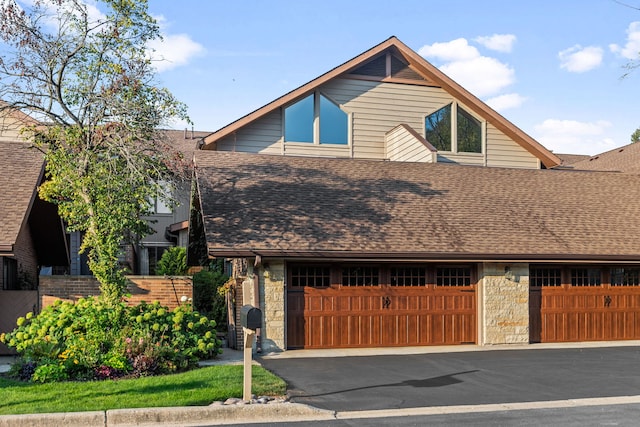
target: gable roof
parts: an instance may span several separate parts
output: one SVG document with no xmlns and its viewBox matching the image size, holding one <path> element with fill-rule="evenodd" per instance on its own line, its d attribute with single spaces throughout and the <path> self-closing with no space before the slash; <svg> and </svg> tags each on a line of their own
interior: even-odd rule
<svg viewBox="0 0 640 427">
<path fill-rule="evenodd" d="M 562 163 L 559 158 L 505 118 L 443 73 L 395 37 L 391 37 L 383 42 L 324 74 L 226 126 L 212 133 L 204 138 L 204 149 L 208 149 L 217 141 L 233 133 L 244 126 L 293 101 L 306 95 L 328 81 L 350 72 L 361 66 L 385 52 L 390 51 L 401 57 L 408 63 L 409 67 L 432 85 L 440 87 L 462 102 L 469 108 L 499 129 L 540 160 L 545 167 L 550 168 Z"/>
<path fill-rule="evenodd" d="M 640 173 L 640 143 L 633 143 L 620 147 L 614 149 L 582 160 L 571 164 L 571 168 L 581 170 L 606 171 L 612 171 L 630 173 Z"/>
<path fill-rule="evenodd" d="M 531 170 L 475 167 L 442 164 L 408 163 L 362 160 L 277 156 L 199 150 L 196 154 L 196 173 L 208 251 L 211 256 L 275 256 L 335 259 L 505 260 L 556 261 L 640 261 L 640 242 L 632 236 L 640 235 L 640 175 L 631 175 L 553 170 Z"/>
<path fill-rule="evenodd" d="M 39 151 L 29 148 L 29 144 L 22 142 L 0 142 L 0 188 L 4 189 L 0 194 L 0 252 L 11 252 L 22 226 L 26 220 L 37 195 L 37 187 L 44 173 L 44 160 L 42 155 Z"/>
</svg>

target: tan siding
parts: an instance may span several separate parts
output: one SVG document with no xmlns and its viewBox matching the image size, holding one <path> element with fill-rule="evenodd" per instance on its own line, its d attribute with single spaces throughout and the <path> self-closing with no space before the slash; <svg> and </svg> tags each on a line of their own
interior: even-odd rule
<svg viewBox="0 0 640 427">
<path fill-rule="evenodd" d="M 315 156 L 332 157 L 350 157 L 351 147 L 344 145 L 334 145 L 330 144 L 322 145 L 317 145 L 309 143 L 287 143 L 285 146 L 285 155 Z"/>
<path fill-rule="evenodd" d="M 482 154 L 468 153 L 438 153 L 437 159 L 439 163 L 454 163 L 467 165 L 484 166 L 484 157 Z"/>
<path fill-rule="evenodd" d="M 259 120 L 242 128 L 235 134 L 223 139 L 216 144 L 219 151 L 232 151 L 271 154 L 282 154 L 282 120 L 280 110 L 276 110 Z"/>
<path fill-rule="evenodd" d="M 487 166 L 496 167 L 504 167 L 531 168 L 535 169 L 539 168 L 539 162 L 537 158 L 528 152 L 518 144 L 505 135 L 500 131 L 490 124 L 487 124 Z"/>
<path fill-rule="evenodd" d="M 416 85 L 378 82 L 337 78 L 319 87 L 320 91 L 342 106 L 345 111 L 351 114 L 352 133 L 351 137 L 353 146 L 344 146 L 290 143 L 282 143 L 282 117 L 280 108 L 255 122 L 240 129 L 237 133 L 218 142 L 218 151 L 240 151 L 257 153 L 294 155 L 383 159 L 388 157 L 385 146 L 385 136 L 390 130 L 403 123 L 413 128 L 420 135 L 424 136 L 424 116 L 455 100 L 441 88 Z M 438 155 L 439 161 L 478 165 L 505 167 L 538 168 L 538 160 L 519 145 L 491 125 L 487 123 L 486 155 L 446 153 Z M 398 158 L 407 159 L 404 155 Z"/>
<path fill-rule="evenodd" d="M 386 152 L 385 157 L 392 161 L 432 162 L 434 159 L 434 154 L 420 141 L 406 129 L 403 127 L 399 126 L 386 135 Z"/>
<path fill-rule="evenodd" d="M 353 125 L 354 157 L 361 158 L 385 158 L 385 134 L 398 125 L 404 123 L 415 129 L 422 134 L 424 116 L 453 100 L 443 89 L 422 86 L 344 79 L 336 79 L 321 87 L 321 91 L 343 106 L 345 110 L 353 114 Z"/>
<path fill-rule="evenodd" d="M 22 123 L 18 121 L 11 117 L 0 117 L 0 141 L 15 141 L 21 139 L 20 131 Z"/>
</svg>

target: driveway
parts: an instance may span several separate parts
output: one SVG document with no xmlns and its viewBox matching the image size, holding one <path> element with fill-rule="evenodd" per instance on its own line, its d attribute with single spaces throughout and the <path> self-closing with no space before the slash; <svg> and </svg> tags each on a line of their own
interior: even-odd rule
<svg viewBox="0 0 640 427">
<path fill-rule="evenodd" d="M 335 411 L 360 411 L 365 410 L 546 401 L 586 398 L 640 395 L 640 346 L 538 349 L 533 346 L 515 350 L 485 350 L 451 353 L 434 353 L 369 356 L 321 357 L 293 357 L 295 352 L 258 358 L 261 364 L 287 381 L 292 401 Z"/>
</svg>

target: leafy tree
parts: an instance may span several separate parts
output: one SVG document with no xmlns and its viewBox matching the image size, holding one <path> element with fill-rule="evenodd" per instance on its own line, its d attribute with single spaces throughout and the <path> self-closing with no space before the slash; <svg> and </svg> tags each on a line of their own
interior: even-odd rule
<svg viewBox="0 0 640 427">
<path fill-rule="evenodd" d="M 640 128 L 637 128 L 632 134 L 630 138 L 631 142 L 634 143 L 640 141 Z"/>
<path fill-rule="evenodd" d="M 122 242 L 129 236 L 141 236 L 149 232 L 149 224 L 140 218 L 151 211 L 149 200 L 172 193 L 163 188 L 173 181 L 182 161 L 157 130 L 174 118 L 187 119 L 185 105 L 177 101 L 168 90 L 158 87 L 148 45 L 150 41 L 160 37 L 158 25 L 149 14 L 147 0 L 103 0 L 96 7 L 79 0 L 35 0 L 19 3 L 15 0 L 0 1 L 0 35 L 2 55 L 0 59 L 0 110 L 20 110 L 41 125 L 30 126 L 25 134 L 45 155 L 47 182 L 40 187 L 40 197 L 56 204 L 70 231 L 83 231 L 85 235 L 81 249 L 87 253 L 89 267 L 101 284 L 102 295 L 107 301 L 116 302 L 122 295 L 126 286 L 124 274 L 118 263 Z"/>
<path fill-rule="evenodd" d="M 171 247 L 164 251 L 161 258 L 158 262 L 157 269 L 157 274 L 169 276 L 184 275 L 187 271 L 187 263 L 186 248 L 182 247 Z"/>
</svg>

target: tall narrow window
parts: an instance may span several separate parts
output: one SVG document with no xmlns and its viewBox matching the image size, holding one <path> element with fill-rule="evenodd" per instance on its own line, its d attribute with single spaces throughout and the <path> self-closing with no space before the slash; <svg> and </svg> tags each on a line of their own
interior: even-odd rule
<svg viewBox="0 0 640 427">
<path fill-rule="evenodd" d="M 344 145 L 348 144 L 348 115 L 335 104 L 327 98 L 321 95 L 320 96 L 320 144 L 339 144 Z"/>
<path fill-rule="evenodd" d="M 457 152 L 476 153 L 481 153 L 482 151 L 481 123 L 470 114 L 458 106 L 457 111 Z"/>
<path fill-rule="evenodd" d="M 444 107 L 425 117 L 425 138 L 439 151 L 466 153 L 482 153 L 482 123 L 472 115 L 461 107 L 455 102 Z"/>
<path fill-rule="evenodd" d="M 285 109 L 285 141 L 305 142 L 313 143 L 314 139 L 313 125 L 314 121 L 314 96 L 311 95 L 295 103 Z"/>
<path fill-rule="evenodd" d="M 348 145 L 348 114 L 341 109 L 338 105 L 325 96 L 317 92 L 289 106 L 284 109 L 284 137 L 286 142 L 296 142 L 322 144 L 329 144 Z"/>
<path fill-rule="evenodd" d="M 426 129 L 425 138 L 439 151 L 452 151 L 451 124 L 451 111 L 452 105 L 450 104 L 427 116 L 425 122 Z"/>
</svg>

